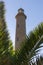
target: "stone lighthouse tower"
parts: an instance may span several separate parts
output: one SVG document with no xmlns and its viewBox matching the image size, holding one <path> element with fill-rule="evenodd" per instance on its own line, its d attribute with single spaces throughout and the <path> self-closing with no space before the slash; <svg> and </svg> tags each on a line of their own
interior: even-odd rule
<svg viewBox="0 0 43 65">
<path fill-rule="evenodd" d="M 20 49 L 23 41 L 24 41 L 26 34 L 26 14 L 25 16 L 24 11 L 21 7 L 19 10 L 18 8 L 18 12 L 16 16 L 15 15 L 16 19 L 16 31 L 15 44 L 15 50 L 16 50 Z"/>
</svg>

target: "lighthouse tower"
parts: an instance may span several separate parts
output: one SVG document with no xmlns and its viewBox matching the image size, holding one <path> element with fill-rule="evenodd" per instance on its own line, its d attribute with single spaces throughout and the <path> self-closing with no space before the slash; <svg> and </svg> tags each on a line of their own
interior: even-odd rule
<svg viewBox="0 0 43 65">
<path fill-rule="evenodd" d="M 21 48 L 22 43 L 24 40 L 26 36 L 26 14 L 25 16 L 24 11 L 21 7 L 19 10 L 18 8 L 18 12 L 16 16 L 15 15 L 16 21 L 16 31 L 15 44 L 15 50 L 17 50 Z"/>
</svg>

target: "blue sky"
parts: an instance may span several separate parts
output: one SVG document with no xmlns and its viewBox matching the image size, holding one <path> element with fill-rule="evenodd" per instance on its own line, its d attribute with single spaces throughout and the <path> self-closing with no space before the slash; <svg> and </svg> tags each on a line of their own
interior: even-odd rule
<svg viewBox="0 0 43 65">
<path fill-rule="evenodd" d="M 19 8 L 23 8 L 25 13 L 27 17 L 26 22 L 26 34 L 30 34 L 28 33 L 35 28 L 39 23 L 43 21 L 43 0 L 3 0 L 5 3 L 5 11 L 6 9 L 5 16 L 6 20 L 9 32 L 10 36 L 11 39 L 13 43 L 15 43 L 15 39 L 16 25 L 16 21 L 15 17 Z"/>
</svg>

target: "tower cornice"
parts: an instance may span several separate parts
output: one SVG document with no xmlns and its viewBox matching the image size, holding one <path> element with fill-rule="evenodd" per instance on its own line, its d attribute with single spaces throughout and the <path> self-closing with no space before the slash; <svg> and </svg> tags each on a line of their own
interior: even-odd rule
<svg viewBox="0 0 43 65">
<path fill-rule="evenodd" d="M 18 16 L 22 16 L 21 15 L 25 17 L 26 20 L 27 17 L 24 13 L 24 9 L 20 8 L 19 10 L 18 8 L 18 12 L 16 16 L 14 17 L 17 18 Z"/>
</svg>

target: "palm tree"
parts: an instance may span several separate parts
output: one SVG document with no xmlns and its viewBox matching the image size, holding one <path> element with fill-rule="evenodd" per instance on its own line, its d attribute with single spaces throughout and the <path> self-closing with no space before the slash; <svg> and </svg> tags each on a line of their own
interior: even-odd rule
<svg viewBox="0 0 43 65">
<path fill-rule="evenodd" d="M 43 23 L 40 24 L 40 26 L 39 24 L 37 28 L 34 28 L 36 29 L 31 32 L 30 33 L 26 38 L 25 42 L 24 43 L 23 47 L 21 47 L 21 48 L 17 54 L 15 54 L 15 60 L 16 58 L 15 63 L 15 65 L 30 65 L 30 62 L 34 57 L 36 53 L 37 56 L 36 52 L 38 52 L 40 47 L 40 44 L 43 43 Z"/>
<path fill-rule="evenodd" d="M 0 1 L 0 65 L 4 65 L 2 64 L 7 65 L 12 65 L 10 64 L 11 62 L 11 58 L 13 54 L 13 48 L 12 43 L 9 37 L 9 32 L 8 34 L 7 26 L 5 20 L 5 13 L 4 2 L 2 1 Z"/>
<path fill-rule="evenodd" d="M 43 65 L 43 57 L 41 56 L 36 58 L 36 62 L 32 63 L 32 65 Z"/>
</svg>

